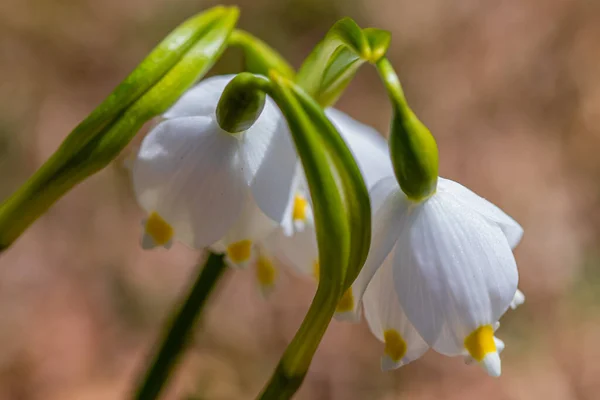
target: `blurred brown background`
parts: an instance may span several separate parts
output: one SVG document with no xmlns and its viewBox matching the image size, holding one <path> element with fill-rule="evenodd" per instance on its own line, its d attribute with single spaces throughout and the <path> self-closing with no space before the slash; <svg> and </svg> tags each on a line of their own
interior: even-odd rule
<svg viewBox="0 0 600 400">
<path fill-rule="evenodd" d="M 436 135 L 440 147 L 442 175 L 459 181 L 502 207 L 525 227 L 525 238 L 516 253 L 527 303 L 504 318 L 499 335 L 506 343 L 502 378 L 489 379 L 481 369 L 433 353 L 393 373 L 381 373 L 378 360 L 383 348 L 363 325 L 331 324 L 298 399 L 598 399 L 600 390 L 600 254 L 598 250 L 600 223 L 600 2 L 589 0 L 416 0 L 239 0 L 242 11 L 240 26 L 266 40 L 297 65 L 337 18 L 350 15 L 361 25 L 392 30 L 393 40 L 389 54 L 399 72 L 412 107 Z M 136 206 L 125 169 L 118 161 L 65 196 L 0 258 L 0 399 L 125 399 L 173 304 L 192 279 L 198 254 L 177 244 L 171 251 L 142 252 L 138 244 L 142 214 Z M 49 157 L 69 131 L 94 108 L 164 35 L 185 18 L 216 3 L 196 0 L 1 0 L 0 5 L 0 198 L 6 197 Z M 229 272 L 213 299 L 193 347 L 168 390 L 166 399 L 250 399 L 258 393 L 302 319 L 315 287 L 289 275 L 268 301 L 261 298 L 249 272 Z M 365 66 L 337 106 L 385 133 L 391 113 L 375 72 Z M 214 71 L 235 72 L 240 68 L 240 54 L 230 50 Z"/>
</svg>

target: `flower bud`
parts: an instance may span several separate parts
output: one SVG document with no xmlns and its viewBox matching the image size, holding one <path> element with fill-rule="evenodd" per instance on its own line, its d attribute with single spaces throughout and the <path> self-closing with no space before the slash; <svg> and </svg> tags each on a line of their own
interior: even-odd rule
<svg viewBox="0 0 600 400">
<path fill-rule="evenodd" d="M 265 93 L 260 90 L 256 90 L 254 83 L 258 80 L 256 76 L 250 73 L 240 73 L 230 81 L 223 91 L 216 110 L 217 121 L 221 129 L 233 134 L 240 133 L 250 128 L 259 117 L 265 105 Z"/>
<path fill-rule="evenodd" d="M 387 59 L 383 58 L 376 64 L 392 102 L 394 115 L 392 121 L 389 140 L 390 152 L 396 178 L 402 190 L 408 198 L 414 201 L 421 201 L 432 195 L 436 191 L 438 172 L 438 149 L 434 138 L 426 126 L 420 121 L 409 107 L 404 96 L 399 80 L 391 65 Z"/>
</svg>

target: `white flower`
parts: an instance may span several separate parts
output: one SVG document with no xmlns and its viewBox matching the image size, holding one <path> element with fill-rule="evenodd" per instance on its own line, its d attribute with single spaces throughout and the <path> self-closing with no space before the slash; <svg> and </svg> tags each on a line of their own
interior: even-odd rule
<svg viewBox="0 0 600 400">
<path fill-rule="evenodd" d="M 133 166 L 132 177 L 135 194 L 140 204 L 149 214 L 145 224 L 143 247 L 169 246 L 175 238 L 194 248 L 203 248 L 212 244 L 227 251 L 229 260 L 235 265 L 243 265 L 251 259 L 254 242 L 267 235 L 274 226 L 269 219 L 280 223 L 284 217 L 297 161 L 295 151 L 282 116 L 272 100 L 267 98 L 262 114 L 246 132 L 231 134 L 221 129 L 216 120 L 216 109 L 221 93 L 233 76 L 219 76 L 205 80 L 189 91 L 166 113 L 163 120 L 145 137 Z"/>
<path fill-rule="evenodd" d="M 362 300 L 364 307 L 365 318 L 371 331 L 375 337 L 385 344 L 384 353 L 381 359 L 381 368 L 385 371 L 398 368 L 420 358 L 430 347 L 424 340 L 405 314 L 397 296 L 393 276 L 393 257 L 388 257 L 384 263 L 376 272 L 365 292 Z M 470 365 L 476 362 L 466 348 L 459 354 L 464 357 L 465 363 Z M 498 354 L 504 350 L 505 346 L 503 341 L 494 336 L 494 341 Z M 512 302 L 524 297 L 518 289 Z M 500 324 L 496 322 L 493 326 L 494 333 L 498 328 Z"/>
<path fill-rule="evenodd" d="M 429 347 L 448 356 L 468 355 L 483 365 L 490 375 L 497 376 L 501 370 L 498 347 L 494 334 L 497 322 L 513 302 L 518 303 L 519 297 L 517 293 L 518 273 L 512 250 L 520 241 L 523 231 L 519 225 L 497 207 L 455 182 L 439 177 L 436 194 L 419 203 L 410 201 L 400 189 L 394 177 L 386 177 L 372 188 L 373 227 L 371 249 L 363 270 L 353 285 L 354 301 L 352 312 L 340 315 L 347 318 L 358 318 L 361 299 L 365 290 L 369 286 L 364 298 L 366 317 L 375 335 L 386 342 L 386 354 L 390 359 L 383 362 L 385 367 L 395 367 L 416 359 Z M 396 349 L 391 357 L 388 351 L 388 347 Z M 390 265 L 383 264 L 388 258 Z"/>
</svg>

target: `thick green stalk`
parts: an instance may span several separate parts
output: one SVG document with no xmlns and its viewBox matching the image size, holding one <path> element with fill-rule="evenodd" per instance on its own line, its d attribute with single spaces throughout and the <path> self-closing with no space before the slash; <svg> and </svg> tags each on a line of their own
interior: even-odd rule
<svg viewBox="0 0 600 400">
<path fill-rule="evenodd" d="M 310 362 L 335 312 L 339 298 L 338 293 L 330 291 L 325 285 L 319 285 L 316 294 L 304 320 L 289 346 L 288 346 L 271 378 L 258 398 L 262 400 L 277 400 L 290 399 L 300 387 L 308 370 L 308 365 L 290 363 L 290 360 L 297 359 L 300 353 Z"/>
<path fill-rule="evenodd" d="M 175 314 L 174 318 L 165 333 L 158 351 L 153 357 L 149 368 L 143 376 L 133 398 L 137 400 L 152 400 L 158 397 L 172 373 L 190 338 L 194 327 L 201 315 L 207 299 L 225 270 L 227 268 L 222 254 L 210 253 L 196 280 L 181 306 Z"/>
</svg>

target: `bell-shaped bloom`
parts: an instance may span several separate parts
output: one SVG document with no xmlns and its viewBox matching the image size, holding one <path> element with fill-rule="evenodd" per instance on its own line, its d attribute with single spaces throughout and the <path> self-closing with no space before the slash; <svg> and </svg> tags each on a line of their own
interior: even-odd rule
<svg viewBox="0 0 600 400">
<path fill-rule="evenodd" d="M 267 98 L 263 111 L 253 125 L 244 132 L 232 134 L 220 128 L 216 118 L 216 108 L 222 92 L 233 76 L 217 76 L 203 81 L 182 96 L 176 104 L 164 114 L 163 119 L 143 140 L 132 169 L 133 186 L 138 201 L 148 214 L 142 243 L 145 248 L 160 246 L 168 247 L 174 239 L 198 249 L 211 245 L 225 248 L 232 263 L 242 265 L 250 260 L 252 253 L 252 243 L 266 235 L 273 226 L 271 220 L 280 224 L 285 215 L 297 162 L 296 154 L 283 117 L 272 100 Z"/>
<path fill-rule="evenodd" d="M 377 319 L 377 312 L 391 321 L 381 329 L 395 329 L 395 342 L 405 343 L 406 352 L 392 361 L 405 363 L 417 357 L 424 343 L 414 338 L 415 331 L 428 346 L 445 355 L 454 356 L 467 354 L 483 365 L 490 375 L 500 375 L 500 361 L 494 335 L 496 323 L 510 306 L 519 302 L 517 291 L 518 273 L 512 250 L 521 239 L 523 230 L 515 221 L 495 206 L 459 184 L 450 180 L 439 178 L 436 192 L 426 200 L 415 202 L 408 199 L 400 189 L 394 177 L 390 176 L 379 181 L 371 190 L 373 217 L 372 244 L 366 263 L 353 286 L 355 297 L 352 311 L 344 316 L 355 319 L 359 314 L 360 303 L 367 286 L 377 272 L 386 278 L 373 281 L 375 294 L 365 297 L 367 320 Z M 393 261 L 390 267 L 380 267 L 388 257 Z"/>
<path fill-rule="evenodd" d="M 381 359 L 381 367 L 384 371 L 401 367 L 421 357 L 430 347 L 407 317 L 396 293 L 393 275 L 393 257 L 389 257 L 377 271 L 367 287 L 362 299 L 364 310 L 365 318 L 371 331 L 377 339 L 384 343 L 384 350 Z M 511 304 L 511 308 L 515 308 L 524 302 L 524 295 L 518 289 Z M 463 355 L 466 364 L 470 365 L 477 362 L 465 347 L 458 355 Z M 493 340 L 498 354 L 504 350 L 505 346 L 503 341 L 494 336 Z M 494 332 L 498 329 L 500 324 L 496 322 L 492 327 Z"/>
</svg>

